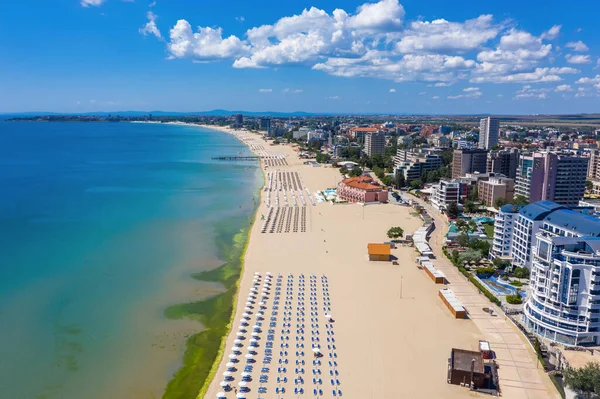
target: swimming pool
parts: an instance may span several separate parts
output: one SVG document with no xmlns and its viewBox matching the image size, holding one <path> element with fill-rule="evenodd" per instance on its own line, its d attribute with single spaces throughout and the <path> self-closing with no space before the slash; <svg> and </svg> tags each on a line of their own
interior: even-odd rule
<svg viewBox="0 0 600 399">
<path fill-rule="evenodd" d="M 493 276 L 487 278 L 480 278 L 481 281 L 491 290 L 498 295 L 513 295 L 517 293 L 517 288 L 511 285 L 501 281 L 497 279 Z M 524 290 L 520 290 L 520 295 L 523 299 L 527 296 Z"/>
<path fill-rule="evenodd" d="M 333 196 L 337 195 L 337 190 L 333 189 L 328 189 L 324 190 L 324 192 L 327 198 L 329 196 Z"/>
<path fill-rule="evenodd" d="M 478 218 L 473 218 L 473 221 L 476 223 L 494 223 L 495 220 L 493 218 L 485 217 L 476 217 Z"/>
</svg>

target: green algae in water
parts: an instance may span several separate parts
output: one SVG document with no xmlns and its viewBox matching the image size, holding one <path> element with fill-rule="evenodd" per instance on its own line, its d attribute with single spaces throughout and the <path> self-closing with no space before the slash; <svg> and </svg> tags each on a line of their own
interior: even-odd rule
<svg viewBox="0 0 600 399">
<path fill-rule="evenodd" d="M 164 311 L 167 318 L 174 319 L 188 318 L 200 321 L 206 330 L 188 337 L 182 365 L 167 385 L 163 399 L 196 399 L 204 386 L 208 381 L 213 365 L 217 359 L 223 341 L 226 337 L 231 319 L 237 291 L 237 283 L 241 274 L 243 258 L 250 229 L 245 230 L 233 231 L 224 224 L 218 227 L 218 233 L 216 244 L 222 257 L 226 262 L 218 268 L 194 274 L 193 278 L 202 281 L 216 282 L 222 284 L 225 289 L 223 293 L 198 301 L 171 306 Z M 228 226 L 235 225 L 239 226 L 239 223 L 232 223 Z"/>
</svg>

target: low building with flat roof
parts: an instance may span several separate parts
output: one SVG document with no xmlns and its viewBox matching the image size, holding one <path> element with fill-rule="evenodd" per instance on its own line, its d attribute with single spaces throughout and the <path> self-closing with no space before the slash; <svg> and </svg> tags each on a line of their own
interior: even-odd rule
<svg viewBox="0 0 600 399">
<path fill-rule="evenodd" d="M 485 373 L 484 360 L 481 352 L 452 348 L 451 355 L 449 359 L 448 376 L 448 383 L 458 385 L 464 384 L 468 386 L 472 383 L 474 388 L 483 388 L 488 377 Z"/>
<path fill-rule="evenodd" d="M 372 261 L 391 261 L 391 248 L 390 244 L 371 243 L 367 245 L 369 260 Z"/>
</svg>

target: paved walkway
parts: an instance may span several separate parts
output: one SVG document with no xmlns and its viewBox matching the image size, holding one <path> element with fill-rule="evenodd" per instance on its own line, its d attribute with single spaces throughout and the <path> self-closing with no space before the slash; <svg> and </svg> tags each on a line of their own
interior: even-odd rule
<svg viewBox="0 0 600 399">
<path fill-rule="evenodd" d="M 500 385 L 503 397 L 514 399 L 549 398 L 559 398 L 559 395 L 549 378 L 543 371 L 542 365 L 538 363 L 534 351 L 523 335 L 497 306 L 493 305 L 473 284 L 469 282 L 445 256 L 442 249 L 448 227 L 446 218 L 433 209 L 430 205 L 419 199 L 411 198 L 425 207 L 435 221 L 436 228 L 430 238 L 429 243 L 437 259 L 434 262 L 436 268 L 445 274 L 449 287 L 468 310 L 469 316 L 485 336 L 496 354 L 499 367 Z M 495 308 L 495 315 L 491 316 L 482 309 L 491 307 Z"/>
</svg>

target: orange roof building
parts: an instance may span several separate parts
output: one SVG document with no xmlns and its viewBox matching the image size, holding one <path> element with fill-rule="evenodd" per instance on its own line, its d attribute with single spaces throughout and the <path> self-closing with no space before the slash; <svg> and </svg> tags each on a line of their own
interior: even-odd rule
<svg viewBox="0 0 600 399">
<path fill-rule="evenodd" d="M 388 198 L 388 193 L 369 176 L 360 176 L 342 180 L 338 185 L 337 194 L 340 199 L 350 202 L 360 202 L 364 203 L 377 202 L 387 202 Z"/>
<path fill-rule="evenodd" d="M 367 246 L 368 250 L 369 260 L 372 261 L 390 261 L 391 257 L 391 246 L 388 244 L 369 243 Z"/>
</svg>

